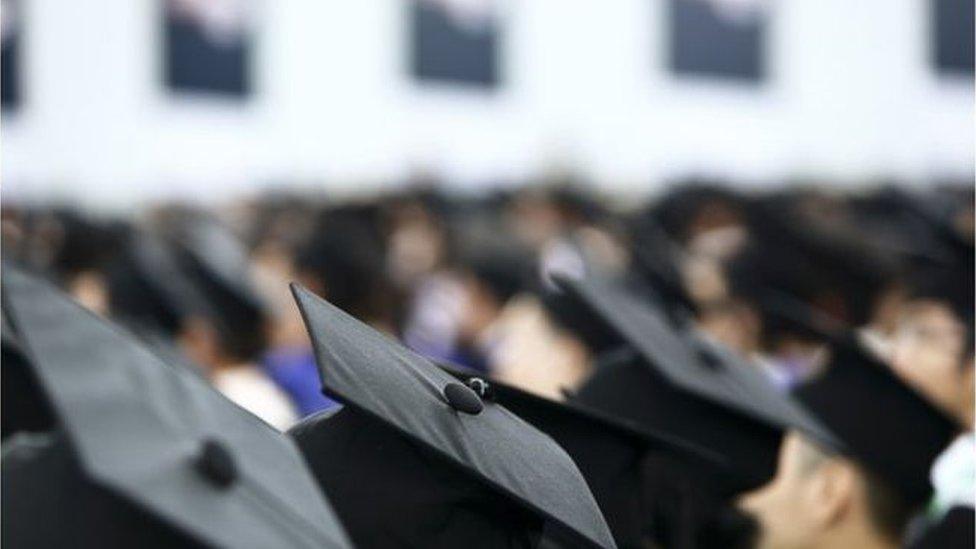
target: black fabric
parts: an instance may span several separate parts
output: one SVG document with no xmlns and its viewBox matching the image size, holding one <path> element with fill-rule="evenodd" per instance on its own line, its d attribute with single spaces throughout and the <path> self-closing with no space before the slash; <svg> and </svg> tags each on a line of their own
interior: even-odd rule
<svg viewBox="0 0 976 549">
<path fill-rule="evenodd" d="M 343 402 L 374 417 L 463 468 L 473 479 L 477 479 L 507 495 L 514 504 L 522 504 L 547 520 L 546 531 L 571 543 L 615 547 L 610 532 L 581 474 L 571 459 L 554 441 L 501 406 L 486 401 L 483 411 L 475 415 L 459 412 L 449 405 L 443 391 L 454 379 L 431 362 L 389 339 L 303 288 L 293 284 L 292 289 L 311 337 L 325 392 Z"/>
<path fill-rule="evenodd" d="M 634 261 L 635 272 L 648 284 L 670 315 L 688 314 L 696 310 L 696 306 L 688 294 L 683 282 L 679 264 L 682 258 L 682 251 L 680 245 L 668 236 L 667 232 L 655 221 L 648 216 L 643 216 L 635 222 L 631 250 Z"/>
<path fill-rule="evenodd" d="M 732 500 L 716 496 L 709 481 L 710 475 L 701 475 L 676 456 L 660 453 L 649 453 L 641 460 L 638 480 L 641 492 L 651 497 L 645 498 L 642 513 L 647 529 L 641 547 L 654 546 L 675 549 L 742 549 L 753 548 L 759 531 L 758 524 L 753 518 L 738 510 Z"/>
<path fill-rule="evenodd" d="M 540 293 L 541 301 L 550 318 L 556 324 L 569 332 L 583 343 L 592 355 L 596 355 L 606 352 L 618 347 L 624 343 L 620 335 L 604 322 L 592 315 L 588 309 L 572 296 L 563 291 L 544 289 Z"/>
<path fill-rule="evenodd" d="M 925 530 L 918 538 L 908 545 L 909 549 L 970 549 L 976 545 L 976 518 L 973 507 L 957 506 L 952 508 L 936 523 Z"/>
<path fill-rule="evenodd" d="M 777 391 L 758 369 L 735 356 L 717 344 L 707 341 L 690 326 L 674 325 L 666 315 L 649 301 L 611 281 L 592 277 L 585 280 L 558 279 L 559 284 L 610 326 L 641 356 L 642 362 L 661 380 L 682 391 L 746 416 L 757 422 L 782 429 L 795 428 L 830 446 L 837 444 L 827 429 L 788 396 Z"/>
<path fill-rule="evenodd" d="M 512 504 L 508 497 L 467 474 L 455 464 L 369 415 L 347 406 L 335 413 L 327 412 L 307 419 L 288 432 L 298 444 L 319 484 L 336 502 L 336 510 L 356 546 L 363 549 L 397 547 L 462 548 L 534 548 L 542 532 L 543 522 L 536 514 L 521 506 Z"/>
<path fill-rule="evenodd" d="M 138 330 L 159 333 L 169 337 L 177 336 L 187 317 L 195 316 L 212 319 L 216 318 L 216 311 L 210 306 L 206 297 L 192 281 L 178 263 L 177 256 L 171 245 L 155 235 L 135 229 L 130 235 L 123 251 L 107 271 L 110 301 L 110 310 L 113 317 Z"/>
<path fill-rule="evenodd" d="M 181 269 L 205 299 L 219 333 L 222 350 L 235 360 L 248 361 L 256 359 L 267 345 L 266 307 L 254 288 L 250 277 L 247 255 L 242 243 L 224 226 L 216 220 L 194 212 L 176 212 L 174 222 L 173 237 L 177 245 L 176 259 Z"/>
<path fill-rule="evenodd" d="M 51 430 L 56 426 L 57 421 L 50 404 L 39 383 L 18 340 L 13 327 L 8 321 L 5 310 L 0 318 L 0 365 L 2 365 L 2 383 L 0 383 L 0 438 L 5 439 L 18 432 L 39 432 Z"/>
<path fill-rule="evenodd" d="M 773 253 L 763 245 L 751 245 L 744 249 L 729 261 L 724 270 L 730 297 L 747 302 L 762 316 L 762 328 L 765 344 L 772 346 L 783 336 L 796 336 L 815 341 L 821 341 L 829 338 L 845 327 L 844 322 L 810 305 L 832 294 L 831 281 L 822 276 L 801 258 L 795 258 L 791 254 Z"/>
<path fill-rule="evenodd" d="M 890 483 L 912 504 L 921 504 L 930 496 L 929 472 L 935 459 L 948 445 L 961 428 L 897 377 L 888 366 L 871 357 L 851 335 L 834 343 L 831 360 L 821 375 L 797 387 L 794 392 L 797 398 L 823 421 L 845 445 L 845 452 Z"/>
<path fill-rule="evenodd" d="M 657 430 L 709 449 L 723 457 L 729 466 L 723 475 L 720 470 L 710 470 L 709 481 L 711 488 L 717 495 L 726 496 L 753 489 L 769 481 L 775 473 L 783 431 L 778 427 L 762 422 L 674 386 L 646 367 L 636 355 L 600 364 L 594 373 L 572 397 L 580 403 L 613 416 L 625 419 L 648 430 Z"/>
<path fill-rule="evenodd" d="M 40 280 L 32 278 L 9 265 L 4 265 L 3 288 L 4 303 L 18 332 L 31 365 L 61 424 L 86 481 L 113 493 L 203 543 L 224 547 L 348 547 L 343 531 L 303 463 L 301 455 L 289 439 L 234 404 L 189 370 L 165 363 L 127 335 Z M 228 450 L 241 476 L 232 486 L 218 486 L 197 470 L 198 458 L 208 441 L 217 441 Z"/>
<path fill-rule="evenodd" d="M 553 401 L 448 365 L 440 365 L 449 373 L 475 387 L 485 382 L 490 399 L 504 406 L 556 440 L 578 465 L 603 512 L 619 547 L 642 547 L 649 543 L 677 549 L 683 547 L 731 547 L 738 535 L 719 525 L 730 510 L 725 508 L 721 497 L 714 493 L 709 479 L 722 478 L 729 474 L 724 460 L 703 449 L 668 435 L 637 427 L 632 423 L 571 402 L 563 403 Z M 721 544 L 711 545 L 705 542 L 705 537 L 723 540 Z"/>
<path fill-rule="evenodd" d="M 858 230 L 839 231 L 835 224 L 823 220 L 850 217 L 843 204 L 836 204 L 824 196 L 813 194 L 775 194 L 751 201 L 748 208 L 748 224 L 752 242 L 752 262 L 762 283 L 806 300 L 839 320 L 856 327 L 870 321 L 871 308 L 877 296 L 894 273 L 895 265 L 883 250 L 908 243 L 895 241 L 882 231 Z"/>
<path fill-rule="evenodd" d="M 0 467 L 0 483 L 4 504 L 0 509 L 3 525 L 0 535 L 4 547 L 57 548 L 69 547 L 90 548 L 137 548 L 204 547 L 200 543 L 169 526 L 126 500 L 88 480 L 76 461 L 65 437 L 60 433 L 35 434 L 27 436 L 21 433 L 6 441 Z"/>
</svg>

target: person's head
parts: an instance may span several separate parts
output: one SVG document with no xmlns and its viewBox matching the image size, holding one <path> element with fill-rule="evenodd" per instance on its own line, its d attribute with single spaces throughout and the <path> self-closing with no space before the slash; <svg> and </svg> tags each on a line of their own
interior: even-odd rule
<svg viewBox="0 0 976 549">
<path fill-rule="evenodd" d="M 906 298 L 901 306 L 891 341 L 890 354 L 892 366 L 902 378 L 936 404 L 965 424 L 973 425 L 973 329 L 972 325 L 973 305 L 973 282 L 954 272 L 924 271 L 908 281 Z"/>
<path fill-rule="evenodd" d="M 760 522 L 761 532 L 758 544 L 760 548 L 877 547 L 897 547 L 913 510 L 900 494 L 887 483 L 852 460 L 825 450 L 796 432 L 790 432 L 785 437 L 780 453 L 777 474 L 769 483 L 740 497 L 738 504 L 742 510 L 753 515 Z"/>
<path fill-rule="evenodd" d="M 922 300 L 909 303 L 897 326 L 891 345 L 891 364 L 899 375 L 939 406 L 965 424 L 971 426 L 973 422 L 973 401 L 974 395 L 973 380 L 974 364 L 972 350 L 966 342 L 970 335 L 965 323 L 960 321 L 947 306 L 936 301 Z"/>
<path fill-rule="evenodd" d="M 514 297 L 526 289 L 531 271 L 531 263 L 522 255 L 494 250 L 480 250 L 462 258 L 459 271 L 466 298 L 463 317 L 460 329 L 462 338 L 476 338 L 498 318 L 506 304 Z"/>
<path fill-rule="evenodd" d="M 295 274 L 298 280 L 356 318 L 387 331 L 395 331 L 399 305 L 398 295 L 386 274 L 387 270 L 384 260 L 384 246 L 371 221 L 372 212 L 338 208 L 324 213 L 313 231 L 298 249 L 295 258 Z"/>
</svg>

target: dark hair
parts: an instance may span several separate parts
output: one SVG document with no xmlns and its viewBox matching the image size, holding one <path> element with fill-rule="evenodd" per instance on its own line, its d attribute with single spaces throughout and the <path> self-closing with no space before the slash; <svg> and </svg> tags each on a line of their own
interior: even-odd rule
<svg viewBox="0 0 976 549">
<path fill-rule="evenodd" d="M 936 267 L 918 268 L 904 276 L 902 281 L 907 299 L 911 301 L 929 300 L 937 302 L 948 308 L 957 319 L 966 326 L 966 354 L 972 353 L 974 346 L 973 330 L 974 326 L 974 303 L 976 303 L 976 286 L 973 282 L 973 270 L 955 266 L 957 267 Z"/>
<path fill-rule="evenodd" d="M 902 539 L 906 526 L 916 510 L 901 493 L 884 480 L 864 468 L 860 468 L 865 481 L 864 486 L 869 517 L 872 523 L 879 532 L 891 541 L 897 542 Z"/>
<path fill-rule="evenodd" d="M 295 254 L 295 267 L 301 273 L 314 278 L 322 287 L 325 297 L 336 306 L 355 317 L 366 321 L 381 318 L 391 305 L 396 303 L 396 295 L 392 284 L 386 276 L 385 253 L 384 245 L 379 235 L 375 234 L 375 228 L 362 214 L 339 211 L 329 213 L 319 221 L 316 228 Z"/>
<path fill-rule="evenodd" d="M 189 276 L 209 302 L 213 310 L 210 319 L 216 329 L 220 348 L 224 355 L 232 360 L 243 362 L 255 360 L 263 353 L 268 344 L 268 315 L 262 304 L 252 296 L 247 289 L 236 288 L 222 281 L 204 265 L 199 258 L 183 251 L 179 255 L 181 263 Z"/>
</svg>

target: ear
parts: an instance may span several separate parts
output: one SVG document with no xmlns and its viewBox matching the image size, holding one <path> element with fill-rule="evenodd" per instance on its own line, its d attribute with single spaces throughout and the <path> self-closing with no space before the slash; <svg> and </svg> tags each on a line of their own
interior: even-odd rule
<svg viewBox="0 0 976 549">
<path fill-rule="evenodd" d="M 815 520 L 825 528 L 837 524 L 846 518 L 853 510 L 858 480 L 855 466 L 843 459 L 832 458 L 821 466 L 813 475 L 808 486 L 808 495 L 811 512 Z"/>
</svg>

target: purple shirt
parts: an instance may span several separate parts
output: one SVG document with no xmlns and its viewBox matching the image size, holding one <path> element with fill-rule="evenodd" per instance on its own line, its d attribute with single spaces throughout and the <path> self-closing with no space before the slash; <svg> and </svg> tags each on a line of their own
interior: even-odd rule
<svg viewBox="0 0 976 549">
<path fill-rule="evenodd" d="M 261 362 L 266 373 L 291 399 L 299 413 L 302 417 L 338 405 L 335 401 L 329 399 L 322 394 L 321 383 L 312 349 L 301 347 L 288 347 L 273 350 L 265 354 Z"/>
</svg>

